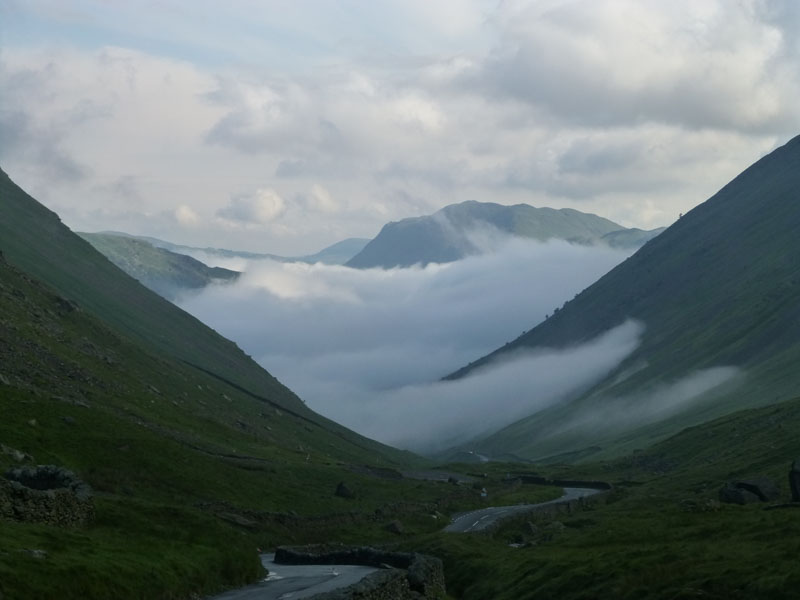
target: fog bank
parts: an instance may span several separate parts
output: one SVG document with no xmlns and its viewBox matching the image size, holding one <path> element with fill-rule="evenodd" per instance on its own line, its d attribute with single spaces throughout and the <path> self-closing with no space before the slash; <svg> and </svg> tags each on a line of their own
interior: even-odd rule
<svg viewBox="0 0 800 600">
<path fill-rule="evenodd" d="M 317 411 L 372 438 L 418 450 L 439 445 L 451 439 L 462 439 L 520 417 L 605 373 L 635 347 L 639 327 L 628 324 L 586 346 L 563 351 L 521 355 L 458 383 L 430 383 L 516 338 L 623 260 L 630 253 L 604 247 L 575 246 L 562 241 L 538 242 L 511 237 L 494 248 L 494 252 L 443 265 L 386 270 L 254 260 L 233 264 L 245 273 L 234 285 L 213 286 L 181 302 L 182 307 L 237 343 Z"/>
</svg>

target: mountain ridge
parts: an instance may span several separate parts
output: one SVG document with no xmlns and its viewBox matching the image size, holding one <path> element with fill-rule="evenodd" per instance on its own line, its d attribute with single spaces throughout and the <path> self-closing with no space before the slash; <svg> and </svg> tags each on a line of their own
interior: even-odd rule
<svg viewBox="0 0 800 600">
<path fill-rule="evenodd" d="M 582 396 L 567 403 L 536 413 L 477 443 L 477 449 L 513 452 L 532 458 L 613 442 L 597 432 L 556 435 L 553 430 L 569 428 L 570 417 L 617 398 L 629 397 L 635 390 L 646 390 L 678 381 L 704 369 L 731 366 L 743 369 L 747 379 L 733 390 L 717 389 L 725 398 L 714 398 L 711 392 L 698 398 L 695 417 L 686 421 L 674 416 L 671 427 L 648 424 L 643 428 L 661 437 L 673 429 L 740 408 L 764 404 L 791 397 L 796 380 L 785 371 L 800 352 L 796 341 L 800 336 L 800 250 L 795 232 L 800 225 L 796 191 L 800 185 L 800 137 L 795 138 L 749 167 L 725 186 L 564 306 L 545 321 L 502 348 L 447 376 L 451 379 L 465 376 L 511 351 L 529 348 L 562 348 L 580 344 L 632 318 L 646 325 L 640 346 L 610 374 Z M 632 373 L 617 381 L 627 371 Z"/>
<path fill-rule="evenodd" d="M 210 267 L 190 256 L 173 252 L 164 248 L 157 247 L 143 240 L 137 238 L 110 234 L 78 232 L 78 235 L 90 243 L 117 266 L 150 289 L 169 300 L 174 301 L 186 292 L 201 289 L 213 283 L 233 282 L 240 276 L 239 272 L 219 267 Z"/>
<path fill-rule="evenodd" d="M 620 225 L 600 216 L 571 209 L 538 208 L 527 204 L 508 205 L 471 200 L 446 206 L 431 215 L 409 218 L 386 224 L 375 238 L 345 264 L 355 268 L 390 268 L 450 262 L 483 252 L 486 244 L 490 246 L 500 238 L 510 235 L 542 241 L 555 238 L 582 244 L 607 243 L 621 247 L 638 244 L 641 238 L 659 234 L 659 230 L 617 236 L 613 244 L 603 239 L 605 235 L 628 231 Z"/>
</svg>

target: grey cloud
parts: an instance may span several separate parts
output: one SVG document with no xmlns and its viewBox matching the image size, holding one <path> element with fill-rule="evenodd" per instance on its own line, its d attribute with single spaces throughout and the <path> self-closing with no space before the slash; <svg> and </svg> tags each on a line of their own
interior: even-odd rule
<svg viewBox="0 0 800 600">
<path fill-rule="evenodd" d="M 49 130 L 37 128 L 26 113 L 21 110 L 0 110 L 0 160 L 5 161 L 11 160 L 18 161 L 23 160 L 34 166 L 43 180 L 73 183 L 84 179 L 90 174 L 90 169 L 76 161 L 60 147 L 60 133 L 53 129 Z"/>
<path fill-rule="evenodd" d="M 76 183 L 85 179 L 91 174 L 91 169 L 73 158 L 63 147 L 64 139 L 72 129 L 90 120 L 108 116 L 108 110 L 88 101 L 80 102 L 57 113 L 46 120 L 39 119 L 31 100 L 47 100 L 50 94 L 48 82 L 55 67 L 51 64 L 46 64 L 40 70 L 28 69 L 11 70 L 0 61 L 0 87 L 3 91 L 3 104 L 0 108 L 0 160 L 25 163 L 37 171 L 40 179 L 57 182 Z"/>
<path fill-rule="evenodd" d="M 796 126 L 799 115 L 794 99 L 798 84 L 797 70 L 787 63 L 782 47 L 796 37 L 796 21 L 783 36 L 782 45 L 772 50 L 770 36 L 780 15 L 793 14 L 785 3 L 767 3 L 771 23 L 742 5 L 712 4 L 720 14 L 703 19 L 692 17 L 689 3 L 671 7 L 659 2 L 597 3 L 563 3 L 548 11 L 521 13 L 499 25 L 503 37 L 493 52 L 477 68 L 465 71 L 454 83 L 481 95 L 520 102 L 545 111 L 566 124 L 602 128 L 639 125 L 648 121 L 695 129 L 714 128 L 764 134 L 783 133 L 788 126 Z M 631 15 L 608 18 L 612 11 L 627 7 Z"/>
</svg>

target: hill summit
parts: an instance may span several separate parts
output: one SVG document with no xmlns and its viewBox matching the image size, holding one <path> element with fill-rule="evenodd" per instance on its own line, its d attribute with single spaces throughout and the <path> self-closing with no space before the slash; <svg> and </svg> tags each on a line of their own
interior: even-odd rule
<svg viewBox="0 0 800 600">
<path fill-rule="evenodd" d="M 447 206 L 431 215 L 409 218 L 386 224 L 377 236 L 345 264 L 357 268 L 388 268 L 451 262 L 482 252 L 502 238 L 510 235 L 538 240 L 561 239 L 582 244 L 605 243 L 615 246 L 637 247 L 661 231 L 646 232 L 638 229 L 629 230 L 605 218 L 571 209 L 538 208 L 525 204 L 509 206 L 472 201 Z"/>
</svg>

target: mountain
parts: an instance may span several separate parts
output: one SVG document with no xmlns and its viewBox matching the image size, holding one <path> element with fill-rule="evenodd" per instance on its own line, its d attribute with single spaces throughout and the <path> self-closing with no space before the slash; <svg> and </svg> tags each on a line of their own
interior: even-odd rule
<svg viewBox="0 0 800 600">
<path fill-rule="evenodd" d="M 202 248 L 177 244 L 156 238 L 145 236 L 135 236 L 121 232 L 102 232 L 103 235 L 131 238 L 146 242 L 157 248 L 164 249 L 177 254 L 188 255 L 194 255 L 201 254 L 214 257 L 227 258 L 241 258 L 249 260 L 268 259 L 280 262 L 303 262 L 312 264 L 317 263 L 336 265 L 345 263 L 362 250 L 370 240 L 363 238 L 348 238 L 324 248 L 315 254 L 292 257 L 272 254 L 206 247 Z"/>
<path fill-rule="evenodd" d="M 471 201 L 447 206 L 432 215 L 405 219 L 385 225 L 377 236 L 345 264 L 357 268 L 381 268 L 408 267 L 416 264 L 441 263 L 456 261 L 470 255 L 481 253 L 501 233 L 543 241 L 555 238 L 586 244 L 603 243 L 603 236 L 624 230 L 622 226 L 598 216 L 569 209 L 538 208 L 524 204 L 509 206 Z"/>
<path fill-rule="evenodd" d="M 690 212 L 556 312 L 553 316 L 502 348 L 451 375 L 458 378 L 511 352 L 537 348 L 567 348 L 579 345 L 633 318 L 645 327 L 639 346 L 615 369 L 584 393 L 534 414 L 469 446 L 485 454 L 512 453 L 530 458 L 585 459 L 643 447 L 682 428 L 745 407 L 776 403 L 796 395 L 800 374 L 796 367 L 800 356 L 800 204 L 800 136 L 755 163 L 708 200 Z M 712 375 L 721 381 L 719 386 L 708 386 Z M 722 369 L 736 377 L 719 377 Z"/>
<path fill-rule="evenodd" d="M 371 240 L 364 238 L 348 238 L 331 245 L 314 254 L 298 257 L 297 262 L 320 263 L 334 265 L 345 264 L 362 250 Z"/>
<path fill-rule="evenodd" d="M 35 511 L 18 509 L 15 488 L 0 476 L 0 594 L 4 598 L 74 599 L 203 597 L 223 587 L 263 578 L 255 547 L 283 542 L 323 542 L 329 539 L 380 540 L 388 535 L 376 514 L 394 518 L 397 497 L 421 500 L 411 518 L 424 529 L 438 526 L 425 514 L 427 502 L 448 501 L 437 484 L 399 479 L 398 469 L 423 463 L 419 458 L 369 440 L 314 413 L 296 396 L 229 341 L 125 274 L 0 171 L 0 414 L 0 471 L 37 464 L 69 469 L 94 489 L 95 519 L 75 529 L 27 522 Z M 356 498 L 336 497 L 337 482 L 346 481 Z"/>
<path fill-rule="evenodd" d="M 209 267 L 192 257 L 155 246 L 143 240 L 134 237 L 103 233 L 77 233 L 84 239 L 126 273 L 163 297 L 173 301 L 185 292 L 200 289 L 210 284 L 234 281 L 239 276 L 238 272 L 218 267 Z"/>
</svg>

